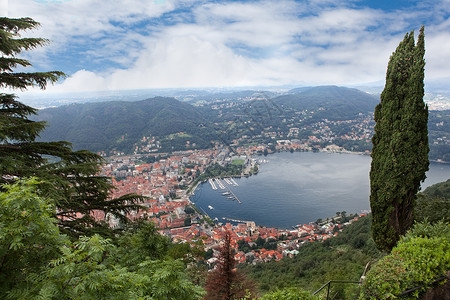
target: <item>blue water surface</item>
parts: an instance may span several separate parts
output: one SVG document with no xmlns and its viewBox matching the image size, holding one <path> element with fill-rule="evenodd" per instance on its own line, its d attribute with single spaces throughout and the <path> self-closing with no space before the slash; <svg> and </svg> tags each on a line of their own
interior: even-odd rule
<svg viewBox="0 0 450 300">
<path fill-rule="evenodd" d="M 219 222 L 227 222 L 225 218 L 241 220 L 254 221 L 259 225 L 270 227 L 286 228 L 334 216 L 336 212 L 359 213 L 370 208 L 369 203 L 369 184 L 370 156 L 364 155 L 317 152 L 283 152 L 255 158 L 261 160 L 259 174 L 244 178 L 234 178 L 238 186 L 224 183 L 236 196 L 241 201 L 231 200 L 226 196 L 222 195 L 228 189 L 221 189 L 213 190 L 208 182 L 202 183 L 191 198 L 197 207 L 203 210 L 212 218 L 218 218 Z M 450 177 L 450 164 L 431 163 L 423 188 L 438 182 L 444 181 Z"/>
</svg>

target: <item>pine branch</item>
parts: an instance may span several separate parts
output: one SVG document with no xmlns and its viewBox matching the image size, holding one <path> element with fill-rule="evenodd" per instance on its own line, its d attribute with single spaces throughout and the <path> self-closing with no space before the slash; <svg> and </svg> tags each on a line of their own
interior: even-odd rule
<svg viewBox="0 0 450 300">
<path fill-rule="evenodd" d="M 0 29 L 7 31 L 10 31 L 16 33 L 20 30 L 24 30 L 36 28 L 40 26 L 40 23 L 28 17 L 22 18 L 15 18 L 17 19 L 12 18 L 0 17 Z"/>
<path fill-rule="evenodd" d="M 0 57 L 0 71 L 7 72 L 13 72 L 13 68 L 15 68 L 20 65 L 20 66 L 24 67 L 31 66 L 31 64 L 28 60 L 16 58 L 12 58 Z"/>
<path fill-rule="evenodd" d="M 29 87 L 36 86 L 42 89 L 46 88 L 48 82 L 53 83 L 57 81 L 60 77 L 64 77 L 66 75 L 62 72 L 58 71 L 52 71 L 48 72 L 24 73 L 8 73 L 6 72 L 0 73 L 0 88 L 15 88 L 23 90 Z"/>
</svg>

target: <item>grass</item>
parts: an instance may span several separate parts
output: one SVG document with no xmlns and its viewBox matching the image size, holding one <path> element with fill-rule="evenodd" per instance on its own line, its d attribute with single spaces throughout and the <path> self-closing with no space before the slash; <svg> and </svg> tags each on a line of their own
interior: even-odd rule
<svg viewBox="0 0 450 300">
<path fill-rule="evenodd" d="M 242 159 L 235 159 L 230 163 L 233 165 L 242 165 L 244 164 L 244 160 Z"/>
</svg>

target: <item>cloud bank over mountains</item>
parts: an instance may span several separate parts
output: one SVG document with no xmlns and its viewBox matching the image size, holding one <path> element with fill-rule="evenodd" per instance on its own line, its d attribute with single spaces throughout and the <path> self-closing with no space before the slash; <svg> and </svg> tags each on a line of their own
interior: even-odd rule
<svg viewBox="0 0 450 300">
<path fill-rule="evenodd" d="M 123 0 L 108 1 L 98 0 L 22 0 L 8 2 L 8 17 L 31 17 L 41 23 L 40 29 L 25 34 L 51 39 L 49 46 L 23 54 L 34 64 L 33 71 L 62 70 L 70 76 L 47 90 L 57 92 L 222 86 L 278 85 L 286 84 L 311 85 L 335 84 L 344 85 L 383 82 L 389 57 L 405 34 L 412 30 L 418 30 L 424 23 L 426 38 L 426 81 L 450 81 L 450 0 L 422 1 L 399 0 L 395 1 L 322 0 L 310 1 L 261 1 Z"/>
</svg>

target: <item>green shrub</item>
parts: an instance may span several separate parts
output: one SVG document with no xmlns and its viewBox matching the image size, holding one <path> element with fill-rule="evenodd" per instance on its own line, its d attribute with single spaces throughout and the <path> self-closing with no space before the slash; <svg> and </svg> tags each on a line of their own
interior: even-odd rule
<svg viewBox="0 0 450 300">
<path fill-rule="evenodd" d="M 445 275 L 450 268 L 450 225 L 439 222 L 431 226 L 429 223 L 418 223 L 400 240 L 397 246 L 393 249 L 391 253 L 383 258 L 369 271 L 361 289 L 360 299 L 390 299 L 396 297 L 406 290 L 419 286 L 426 285 L 406 296 L 411 299 L 417 299 L 421 293 L 425 291 L 428 287 L 426 286 L 438 278 Z"/>
<path fill-rule="evenodd" d="M 298 288 L 293 287 L 289 288 L 279 289 L 268 293 L 264 295 L 261 299 L 264 300 L 304 300 L 317 299 L 317 298 L 311 295 L 310 292 Z"/>
</svg>

